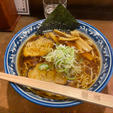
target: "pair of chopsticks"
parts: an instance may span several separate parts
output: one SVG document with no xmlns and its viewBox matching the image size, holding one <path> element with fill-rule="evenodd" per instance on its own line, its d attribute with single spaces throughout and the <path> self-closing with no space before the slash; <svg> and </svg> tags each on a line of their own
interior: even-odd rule
<svg viewBox="0 0 113 113">
<path fill-rule="evenodd" d="M 15 76 L 10 74 L 5 74 L 7 73 L 0 72 L 0 79 L 6 80 L 12 82 L 22 85 L 31 87 L 32 88 L 38 89 L 51 92 L 53 93 L 60 94 L 64 96 L 70 97 L 71 98 L 80 100 L 90 102 L 95 104 L 102 105 L 108 107 L 113 108 L 113 96 L 111 95 L 99 93 L 91 91 L 75 88 L 69 87 L 70 86 L 65 86 L 49 82 L 42 81 L 28 78 L 26 77 L 19 76 Z"/>
</svg>

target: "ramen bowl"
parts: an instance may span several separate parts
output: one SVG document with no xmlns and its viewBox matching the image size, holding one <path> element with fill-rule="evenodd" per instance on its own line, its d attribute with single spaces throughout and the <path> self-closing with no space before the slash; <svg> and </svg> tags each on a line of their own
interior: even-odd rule
<svg viewBox="0 0 113 113">
<path fill-rule="evenodd" d="M 97 80 L 96 81 L 89 89 L 89 90 L 97 92 L 99 92 L 106 86 L 112 75 L 113 69 L 113 53 L 112 48 L 110 44 L 103 34 L 95 28 L 92 26 L 82 21 L 78 20 L 76 21 L 78 21 L 80 25 L 76 29 L 90 37 L 95 43 L 101 55 L 102 62 L 101 71 L 99 75 Z M 26 40 L 34 34 L 35 34 L 37 30 L 43 22 L 45 20 L 39 20 L 41 21 L 37 21 L 25 27 L 21 30 L 13 37 L 8 46 L 6 50 L 4 60 L 4 64 L 5 72 L 11 74 L 16 75 L 14 76 L 18 75 L 17 68 L 17 58 L 19 49 L 20 49 Z M 68 107 L 77 105 L 83 102 L 80 102 L 82 101 L 72 99 L 62 100 L 56 100 L 42 97 L 33 93 L 28 89 L 26 87 L 22 86 L 12 83 L 10 83 L 13 88 L 23 97 L 32 102 L 38 104 L 45 106 L 52 107 L 59 107 L 57 108 L 64 107 Z"/>
</svg>

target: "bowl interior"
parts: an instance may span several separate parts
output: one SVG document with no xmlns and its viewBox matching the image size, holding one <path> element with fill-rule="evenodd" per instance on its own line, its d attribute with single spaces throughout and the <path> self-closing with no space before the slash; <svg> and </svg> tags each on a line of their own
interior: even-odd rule
<svg viewBox="0 0 113 113">
<path fill-rule="evenodd" d="M 79 20 L 77 21 L 81 24 L 79 25 L 81 26 L 77 27 L 77 30 L 79 30 L 89 36 L 94 41 L 98 48 L 102 58 L 102 68 L 99 76 L 97 80 L 93 85 L 93 86 L 88 89 L 94 91 L 98 92 L 102 90 L 106 85 L 110 78 L 112 74 L 113 68 L 112 70 L 113 64 L 113 54 L 112 49 L 108 41 L 102 33 L 92 26 L 86 23 Z M 35 33 L 36 33 L 37 29 L 38 28 L 39 28 L 41 24 L 44 20 L 40 20 L 40 21 L 35 22 L 25 27 L 21 30 L 13 37 L 8 46 L 6 50 L 5 56 L 4 59 L 4 64 L 5 72 L 8 73 L 12 74 L 17 75 L 17 62 L 16 64 L 17 59 L 17 55 L 20 47 L 24 44 L 25 40 L 26 40 Z M 11 83 L 12 87 L 21 95 L 25 98 L 31 101 L 32 102 L 46 106 L 53 107 L 67 107 L 79 104 L 81 103 L 81 101 L 69 99 L 70 100 L 56 100 L 45 98 L 43 98 L 30 92 L 29 90 L 22 86 L 21 86 Z"/>
</svg>

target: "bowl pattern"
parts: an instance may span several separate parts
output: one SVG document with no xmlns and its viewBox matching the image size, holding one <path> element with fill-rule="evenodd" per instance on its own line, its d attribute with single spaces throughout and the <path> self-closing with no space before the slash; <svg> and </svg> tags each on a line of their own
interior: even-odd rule
<svg viewBox="0 0 113 113">
<path fill-rule="evenodd" d="M 112 75 L 113 67 L 113 54 L 112 49 L 108 41 L 102 33 L 92 26 L 82 21 L 78 20 L 77 20 L 80 24 L 80 26 L 76 28 L 84 33 L 93 39 L 93 40 L 96 44 L 102 57 L 102 68 L 100 74 L 100 75 L 97 80 L 93 85 L 93 86 L 88 89 L 94 91 L 99 92 L 105 87 L 109 80 Z M 26 40 L 35 33 L 40 26 L 44 20 L 39 20 L 41 21 L 37 21 L 25 27 L 21 30 L 13 37 L 8 46 L 6 50 L 5 56 L 4 59 L 4 64 L 5 72 L 8 73 L 12 74 L 17 75 L 17 62 L 16 64 L 17 59 L 17 55 L 20 47 L 24 44 L 25 40 Z M 13 83 L 11 83 L 12 86 L 20 95 L 34 103 L 46 106 L 53 107 L 67 107 L 80 104 L 81 102 L 81 101 L 69 99 L 70 100 L 65 100 L 59 101 L 61 100 L 56 100 L 45 98 L 43 98 L 30 92 L 29 90 L 26 90 L 26 88 Z"/>
</svg>

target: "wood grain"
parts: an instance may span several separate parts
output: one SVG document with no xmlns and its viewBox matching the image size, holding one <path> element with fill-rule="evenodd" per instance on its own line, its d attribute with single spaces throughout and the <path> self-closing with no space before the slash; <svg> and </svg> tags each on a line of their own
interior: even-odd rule
<svg viewBox="0 0 113 113">
<path fill-rule="evenodd" d="M 82 101 L 90 102 L 95 104 L 102 105 L 108 107 L 113 108 L 113 96 L 111 95 L 104 94 L 90 91 L 76 88 L 68 87 L 70 86 L 65 86 L 49 82 L 42 81 L 28 78 L 20 76 L 15 76 L 13 75 L 0 72 L 0 79 L 6 80 L 12 82 L 22 85 L 31 87 L 33 88 L 42 90 L 47 91 L 54 93 L 59 94 L 75 99 L 84 100 Z"/>
<path fill-rule="evenodd" d="M 0 0 L 0 31 L 12 31 L 14 28 L 18 20 L 18 17 L 20 16 L 18 16 L 14 2 L 14 0 Z"/>
<path fill-rule="evenodd" d="M 63 108 L 54 108 L 46 107 L 39 105 L 36 104 L 29 101 L 18 94 L 11 86 L 7 81 L 1 80 L 0 81 L 0 113 L 38 113 L 36 112 L 41 113 L 113 113 L 113 109 L 107 107 L 96 105 L 98 104 L 94 104 L 87 102 L 83 102 L 83 103 L 76 106 L 69 107 Z M 29 24 L 38 20 L 41 14 L 39 12 L 39 16 L 35 17 L 29 16 L 22 16 L 17 24 L 16 29 L 15 27 L 14 32 L 0 32 L 0 71 L 3 72 L 4 72 L 4 56 L 6 48 L 10 40 L 11 40 L 15 33 L 16 33 L 25 26 Z M 84 21 L 92 25 L 102 32 L 108 39 L 110 43 L 112 46 L 113 48 L 113 21 L 92 20 L 88 20 L 86 19 L 82 21 Z M 102 90 L 102 93 L 113 95 L 113 76 L 112 76 L 106 87 Z M 43 13 L 42 11 L 41 13 Z"/>
</svg>

